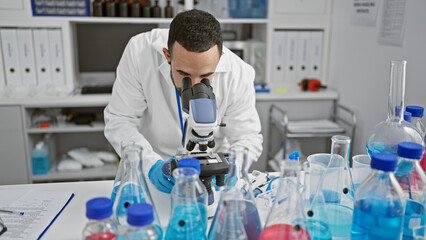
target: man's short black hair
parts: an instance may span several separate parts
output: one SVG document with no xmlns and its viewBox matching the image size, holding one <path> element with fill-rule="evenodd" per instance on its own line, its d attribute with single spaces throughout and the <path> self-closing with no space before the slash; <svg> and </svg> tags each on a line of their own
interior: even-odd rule
<svg viewBox="0 0 426 240">
<path fill-rule="evenodd" d="M 168 40 L 168 48 L 171 55 L 172 53 L 172 47 L 175 42 L 177 42 L 187 50 L 193 52 L 205 52 L 215 45 L 217 45 L 220 55 L 222 52 L 222 45 L 223 41 L 222 37 L 220 24 L 215 17 L 208 13 L 200 10 L 193 9 L 191 10 L 182 12 L 176 15 L 170 25 Z"/>
</svg>

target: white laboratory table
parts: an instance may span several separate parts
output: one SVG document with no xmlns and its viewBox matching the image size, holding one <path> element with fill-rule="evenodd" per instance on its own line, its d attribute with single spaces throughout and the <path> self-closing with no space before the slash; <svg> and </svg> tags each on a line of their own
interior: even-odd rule
<svg viewBox="0 0 426 240">
<path fill-rule="evenodd" d="M 11 185 L 6 185 L 0 186 L 0 190 L 11 189 L 15 190 L 20 189 L 49 190 L 71 190 L 75 195 L 74 197 L 45 233 L 41 239 L 46 240 L 73 240 L 82 238 L 82 231 L 87 221 L 85 214 L 85 205 L 88 200 L 95 197 L 110 197 L 113 185 L 113 181 L 109 180 L 110 181 L 97 181 L 77 182 L 57 183 L 35 184 Z M 147 183 L 151 193 L 154 202 L 155 208 L 160 218 L 161 224 L 164 230 L 169 220 L 170 210 L 170 195 L 159 191 L 154 187 L 148 179 Z"/>
</svg>

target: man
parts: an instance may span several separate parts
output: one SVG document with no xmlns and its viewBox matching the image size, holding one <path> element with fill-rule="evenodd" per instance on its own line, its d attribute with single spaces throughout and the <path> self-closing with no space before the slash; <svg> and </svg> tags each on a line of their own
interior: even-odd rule
<svg viewBox="0 0 426 240">
<path fill-rule="evenodd" d="M 255 107 L 254 70 L 228 49 L 222 47 L 222 36 L 219 22 L 210 14 L 199 10 L 190 10 L 179 14 L 173 19 L 169 30 L 163 29 L 157 29 L 134 36 L 127 45 L 117 68 L 117 75 L 114 85 L 111 99 L 104 112 L 106 125 L 105 130 L 105 136 L 120 155 L 120 142 L 132 140 L 143 147 L 143 171 L 158 189 L 164 192 L 170 192 L 173 185 L 161 172 L 161 168 L 167 159 L 175 155 L 181 144 L 184 120 L 189 116 L 181 110 L 180 94 L 183 77 L 189 77 L 193 85 L 205 78 L 210 80 L 217 101 L 218 121 L 225 123 L 226 127 L 217 128 L 214 132 L 216 146 L 212 151 L 219 152 L 228 152 L 230 145 L 240 145 L 247 146 L 250 150 L 249 162 L 256 161 L 262 152 L 262 137 L 260 133 L 260 121 Z"/>
</svg>

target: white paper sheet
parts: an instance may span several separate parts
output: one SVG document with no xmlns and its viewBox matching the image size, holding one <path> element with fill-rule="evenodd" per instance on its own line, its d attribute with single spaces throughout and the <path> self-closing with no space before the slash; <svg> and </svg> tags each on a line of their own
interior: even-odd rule
<svg viewBox="0 0 426 240">
<path fill-rule="evenodd" d="M 42 191 L 29 189 L 27 190 L 0 190 L 0 209 L 24 212 L 23 216 L 11 214 L 0 213 L 0 216 L 9 230 L 0 237 L 2 240 L 11 239 L 39 239 L 42 234 L 49 226 L 55 218 L 61 211 L 74 194 L 70 191 Z"/>
</svg>

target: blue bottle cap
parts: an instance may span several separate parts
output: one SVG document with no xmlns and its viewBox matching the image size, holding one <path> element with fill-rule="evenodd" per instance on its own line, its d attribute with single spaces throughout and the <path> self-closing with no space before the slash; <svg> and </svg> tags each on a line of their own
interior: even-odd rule
<svg viewBox="0 0 426 240">
<path fill-rule="evenodd" d="M 406 109 L 406 111 L 411 113 L 413 117 L 421 117 L 419 118 L 423 117 L 424 112 L 424 108 L 419 106 L 407 106 Z"/>
<path fill-rule="evenodd" d="M 178 161 L 178 167 L 184 167 L 195 168 L 198 172 L 198 174 L 202 174 L 201 173 L 200 161 L 198 159 L 194 158 L 183 158 Z"/>
<path fill-rule="evenodd" d="M 395 108 L 395 116 L 398 117 L 400 116 L 400 114 L 402 107 L 400 105 L 396 105 Z"/>
<path fill-rule="evenodd" d="M 392 172 L 396 170 L 397 166 L 398 158 L 396 155 L 389 153 L 373 153 L 371 157 L 371 168 L 378 170 L 386 171 L 387 172 L 392 171 Z"/>
<path fill-rule="evenodd" d="M 144 226 L 148 225 L 152 223 L 154 219 L 153 209 L 152 205 L 145 203 L 137 203 L 139 204 L 134 204 L 130 205 L 127 209 L 127 222 L 132 226 Z"/>
<path fill-rule="evenodd" d="M 399 157 L 401 157 L 411 159 L 415 159 L 419 160 L 422 158 L 423 154 L 423 146 L 417 143 L 411 142 L 401 142 L 398 144 L 398 148 L 397 152 Z"/>
<path fill-rule="evenodd" d="M 89 219 L 97 220 L 101 219 L 105 219 L 111 216 L 113 212 L 112 207 L 112 202 L 109 198 L 103 197 L 97 197 L 99 198 L 94 198 L 86 202 L 86 217 Z"/>
<path fill-rule="evenodd" d="M 412 114 L 410 112 L 406 111 L 404 113 L 404 119 L 406 122 L 410 122 L 411 124 L 411 120 Z"/>
</svg>

